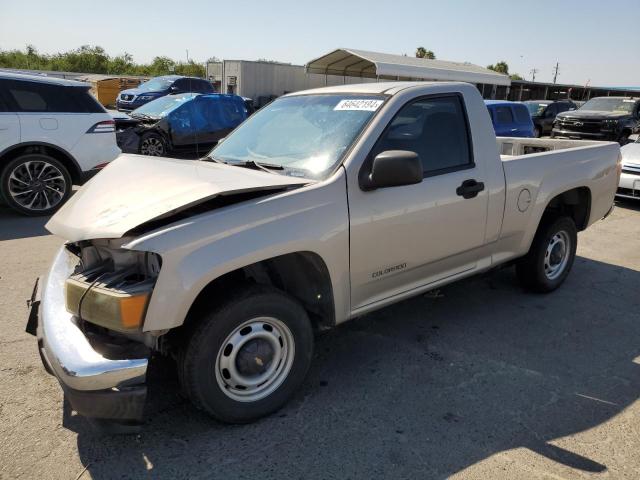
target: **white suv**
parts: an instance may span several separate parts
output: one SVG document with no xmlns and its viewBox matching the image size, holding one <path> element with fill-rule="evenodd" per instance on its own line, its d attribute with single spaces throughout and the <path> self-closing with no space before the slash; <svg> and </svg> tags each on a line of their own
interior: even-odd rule
<svg viewBox="0 0 640 480">
<path fill-rule="evenodd" d="M 90 85 L 84 83 L 43 76 L 18 74 L 0 71 L 0 199 L 17 211 L 29 215 L 42 215 L 51 214 L 61 206 L 70 196 L 73 184 L 81 184 L 121 153 L 116 143 L 114 120 L 89 92 Z"/>
</svg>

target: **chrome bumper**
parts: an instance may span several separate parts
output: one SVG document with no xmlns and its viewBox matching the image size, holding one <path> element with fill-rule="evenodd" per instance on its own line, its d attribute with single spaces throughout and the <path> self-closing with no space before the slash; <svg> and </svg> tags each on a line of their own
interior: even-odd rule
<svg viewBox="0 0 640 480">
<path fill-rule="evenodd" d="M 129 387 L 144 384 L 148 363 L 148 358 L 126 359 L 118 359 L 114 360 L 106 358 L 93 348 L 81 330 L 75 323 L 71 314 L 66 311 L 64 297 L 64 285 L 66 280 L 72 273 L 78 260 L 63 247 L 58 253 L 48 274 L 41 283 L 40 300 L 38 316 L 37 336 L 40 349 L 45 361 L 63 386 L 74 390 L 87 392 L 92 391 L 119 390 L 123 387 Z"/>
</svg>

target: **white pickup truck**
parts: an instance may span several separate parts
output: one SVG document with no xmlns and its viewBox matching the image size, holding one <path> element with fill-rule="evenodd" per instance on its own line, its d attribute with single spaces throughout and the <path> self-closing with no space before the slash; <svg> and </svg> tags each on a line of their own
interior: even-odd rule
<svg viewBox="0 0 640 480">
<path fill-rule="evenodd" d="M 469 84 L 420 82 L 349 85 L 300 92 L 279 98 L 247 120 L 202 160 L 190 161 L 122 155 L 82 188 L 46 225 L 50 231 L 66 240 L 45 277 L 35 287 L 27 330 L 36 334 L 45 367 L 58 378 L 74 409 L 87 417 L 128 423 L 141 420 L 146 393 L 145 376 L 153 352 L 175 356 L 183 389 L 195 405 L 224 422 L 248 422 L 279 409 L 302 382 L 312 359 L 314 332 L 441 286 L 513 261 L 524 288 L 549 293 L 566 279 L 575 258 L 577 234 L 611 212 L 620 173 L 620 151 L 617 143 L 505 138 L 496 139 L 486 108 L 477 90 Z"/>
</svg>

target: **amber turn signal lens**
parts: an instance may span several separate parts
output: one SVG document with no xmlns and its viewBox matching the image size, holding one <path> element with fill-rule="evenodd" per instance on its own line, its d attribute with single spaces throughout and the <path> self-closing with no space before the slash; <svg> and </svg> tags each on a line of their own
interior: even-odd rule
<svg viewBox="0 0 640 480">
<path fill-rule="evenodd" d="M 122 326 L 127 329 L 139 327 L 141 325 L 148 299 L 148 294 L 143 294 L 120 299 L 120 317 Z"/>
</svg>

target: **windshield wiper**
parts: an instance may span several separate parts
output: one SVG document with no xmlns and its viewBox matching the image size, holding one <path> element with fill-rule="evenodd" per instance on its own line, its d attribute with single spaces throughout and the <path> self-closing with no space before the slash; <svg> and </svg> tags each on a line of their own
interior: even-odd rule
<svg viewBox="0 0 640 480">
<path fill-rule="evenodd" d="M 284 166 L 277 164 L 272 164 L 260 162 L 253 160 L 247 160 L 231 159 L 225 160 L 211 156 L 207 156 L 202 160 L 208 161 L 212 161 L 217 163 L 221 163 L 234 166 L 250 168 L 263 170 L 269 172 L 273 170 L 283 170 L 286 168 Z"/>
</svg>

